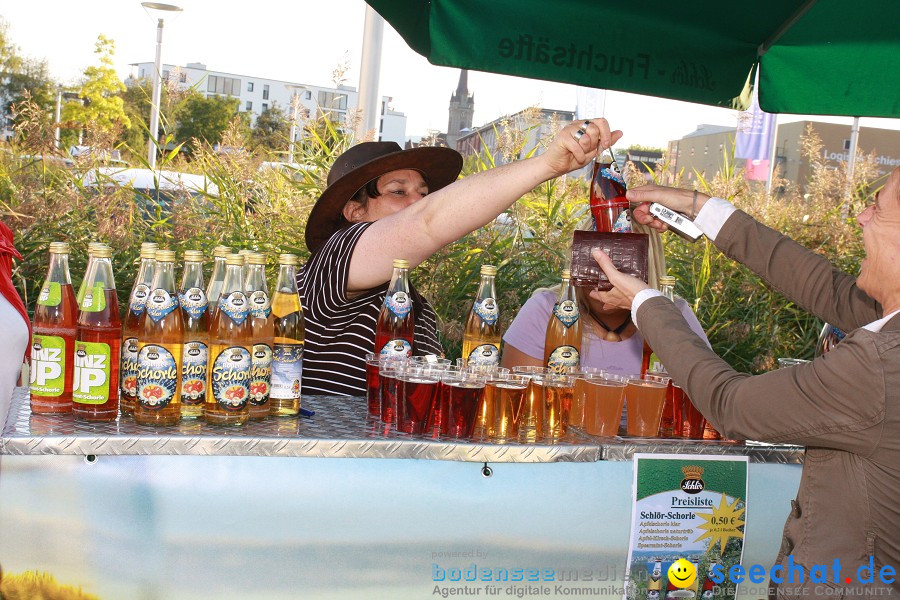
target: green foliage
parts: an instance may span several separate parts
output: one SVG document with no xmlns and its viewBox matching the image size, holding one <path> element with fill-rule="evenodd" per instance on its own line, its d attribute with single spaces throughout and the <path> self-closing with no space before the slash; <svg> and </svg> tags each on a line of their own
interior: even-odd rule
<svg viewBox="0 0 900 600">
<path fill-rule="evenodd" d="M 98 600 L 96 596 L 84 592 L 79 588 L 59 584 L 52 575 L 33 571 L 29 571 L 19 574 L 4 574 L 0 583 L 0 598 L 7 600 Z"/>
<path fill-rule="evenodd" d="M 221 96 L 211 96 L 207 98 L 196 92 L 192 92 L 187 97 L 177 111 L 175 137 L 184 144 L 192 151 L 198 149 L 203 142 L 213 145 L 220 143 L 227 128 L 238 113 L 240 101 L 236 98 Z"/>
<path fill-rule="evenodd" d="M 119 78 L 114 67 L 115 44 L 113 40 L 100 35 L 96 44 L 95 53 L 98 57 L 99 64 L 87 67 L 84 72 L 84 77 L 78 89 L 78 94 L 85 102 L 66 102 L 63 108 L 63 120 L 82 127 L 107 132 L 130 127 L 130 121 L 124 109 L 124 101 L 118 94 L 126 90 L 125 86 Z"/>
<path fill-rule="evenodd" d="M 22 56 L 18 48 L 10 42 L 9 25 L 0 17 L 0 112 L 6 114 L 10 112 L 11 106 L 28 98 L 44 110 L 51 110 L 56 99 L 55 90 L 56 85 L 50 75 L 46 61 Z"/>
<path fill-rule="evenodd" d="M 81 182 L 84 171 L 96 165 L 95 159 L 84 158 L 73 171 L 47 161 L 20 158 L 32 137 L 46 139 L 46 122 L 37 106 L 26 104 L 23 111 L 38 124 L 23 128 L 22 145 L 0 155 L 0 210 L 16 235 L 15 242 L 26 259 L 15 266 L 14 279 L 30 310 L 45 273 L 47 247 L 52 240 L 69 240 L 73 248 L 70 264 L 76 285 L 83 273 L 87 243 L 96 240 L 112 245 L 120 298 L 123 302 L 134 278 L 140 241 L 151 240 L 175 250 L 198 249 L 209 254 L 217 243 L 268 252 L 272 267 L 279 251 L 308 256 L 303 240 L 306 217 L 323 188 L 330 165 L 353 141 L 343 128 L 324 116 L 305 125 L 293 157 L 296 169 L 259 168 L 265 157 L 246 148 L 244 126 L 227 118 L 214 140 L 198 141 L 190 159 L 180 154 L 174 138 L 167 138 L 175 147 L 160 158 L 159 169 L 202 173 L 219 192 L 193 195 L 186 190 L 176 192 L 171 210 L 124 186 L 86 187 Z M 554 285 L 565 262 L 573 230 L 585 214 L 588 195 L 587 183 L 575 177 L 563 177 L 544 183 L 523 197 L 502 218 L 437 252 L 412 273 L 413 282 L 432 302 L 439 317 L 439 331 L 449 358 L 459 356 L 464 323 L 478 284 L 481 264 L 497 265 L 498 300 L 504 329 L 535 288 Z M 759 372 L 773 367 L 777 356 L 810 357 L 821 323 L 705 242 L 690 245 L 674 235 L 666 235 L 665 244 L 669 272 L 677 277 L 677 292 L 693 306 L 717 353 L 740 371 Z M 720 175 L 700 182 L 706 192 L 733 199 L 738 206 L 853 273 L 863 252 L 860 233 L 851 218 L 871 191 L 863 182 L 874 180 L 872 159 L 857 164 L 857 174 L 848 187 L 857 193 L 849 201 L 832 190 L 847 188 L 845 175 L 815 165 L 806 197 L 787 186 L 784 196 L 769 195 L 762 189 L 750 188 L 730 157 L 725 157 Z M 463 174 L 467 175 L 522 156 L 524 136 L 498 132 L 497 139 L 506 140 L 495 156 L 487 153 L 466 160 Z M 678 174 L 664 173 L 665 163 L 652 176 L 679 184 Z M 188 94 L 187 101 L 208 102 L 197 94 Z M 218 141 L 228 152 L 214 151 L 211 141 Z"/>
<path fill-rule="evenodd" d="M 291 125 L 290 120 L 285 112 L 274 102 L 271 107 L 265 110 L 257 117 L 250 135 L 250 143 L 251 149 L 274 157 L 278 153 L 285 153 L 288 148 Z"/>
</svg>

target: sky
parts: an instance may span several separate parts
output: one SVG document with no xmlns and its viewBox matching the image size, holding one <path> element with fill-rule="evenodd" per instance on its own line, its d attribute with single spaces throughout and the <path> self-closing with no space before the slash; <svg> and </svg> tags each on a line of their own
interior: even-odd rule
<svg viewBox="0 0 900 600">
<path fill-rule="evenodd" d="M 348 64 L 344 83 L 358 88 L 365 5 L 362 0 L 276 0 L 264 3 L 230 0 L 166 0 L 185 9 L 166 21 L 163 46 L 163 62 L 182 66 L 190 62 L 203 62 L 211 70 L 325 86 L 333 85 L 333 73 L 339 65 Z M 95 63 L 94 46 L 100 33 L 116 41 L 115 66 L 123 79 L 131 73 L 130 63 L 154 61 L 156 22 L 137 0 L 0 0 L 0 16 L 8 23 L 10 36 L 23 55 L 47 60 L 52 76 L 64 83 L 74 83 L 86 67 Z M 379 93 L 393 98 L 394 109 L 407 114 L 407 136 L 424 136 L 431 130 L 446 131 L 448 119 L 448 103 L 460 77 L 457 69 L 433 66 L 410 49 L 390 25 L 385 23 Z M 608 92 L 604 114 L 613 127 L 626 133 L 621 144 L 665 147 L 668 141 L 682 138 L 702 124 L 735 126 L 737 119 L 736 111 L 619 92 Z M 569 85 L 470 71 L 468 89 L 475 94 L 475 127 L 534 105 L 549 109 L 575 110 L 576 87 Z M 900 119 L 863 119 L 861 126 L 900 129 Z M 803 116 L 779 115 L 779 123 L 800 120 Z M 813 118 L 849 124 L 851 118 Z"/>
</svg>

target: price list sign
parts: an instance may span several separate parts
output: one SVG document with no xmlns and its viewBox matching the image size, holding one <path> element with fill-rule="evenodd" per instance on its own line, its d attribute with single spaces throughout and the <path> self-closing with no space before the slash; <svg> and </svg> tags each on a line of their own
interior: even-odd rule
<svg viewBox="0 0 900 600">
<path fill-rule="evenodd" d="M 745 535 L 748 464 L 748 457 L 647 454 L 634 454 L 633 509 L 627 568 L 626 599 L 664 600 L 668 598 L 701 598 L 711 600 L 715 598 L 733 598 L 736 591 L 733 586 L 727 588 L 717 585 L 710 576 L 714 573 L 725 572 L 741 562 Z"/>
</svg>

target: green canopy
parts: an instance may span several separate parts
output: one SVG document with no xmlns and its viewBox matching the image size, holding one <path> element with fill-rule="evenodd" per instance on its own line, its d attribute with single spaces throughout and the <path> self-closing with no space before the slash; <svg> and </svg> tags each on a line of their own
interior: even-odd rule
<svg viewBox="0 0 900 600">
<path fill-rule="evenodd" d="M 587 0 L 367 0 L 398 31 L 411 48 L 435 64 L 610 89 L 726 107 L 745 92 L 753 69 L 760 63 L 759 103 L 766 112 L 889 117 L 900 117 L 900 0 L 691 0 L 683 3 L 670 0 L 623 1 Z"/>
</svg>

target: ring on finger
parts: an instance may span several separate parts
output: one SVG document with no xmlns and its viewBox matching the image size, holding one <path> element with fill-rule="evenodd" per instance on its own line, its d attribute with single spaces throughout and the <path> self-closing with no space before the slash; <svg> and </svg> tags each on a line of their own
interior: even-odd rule
<svg viewBox="0 0 900 600">
<path fill-rule="evenodd" d="M 579 140 L 585 135 L 586 131 L 583 129 L 578 129 L 573 135 L 574 139 Z"/>
<path fill-rule="evenodd" d="M 582 125 L 582 129 L 587 130 L 588 127 L 590 126 L 591 122 L 590 120 L 585 120 Z"/>
</svg>

